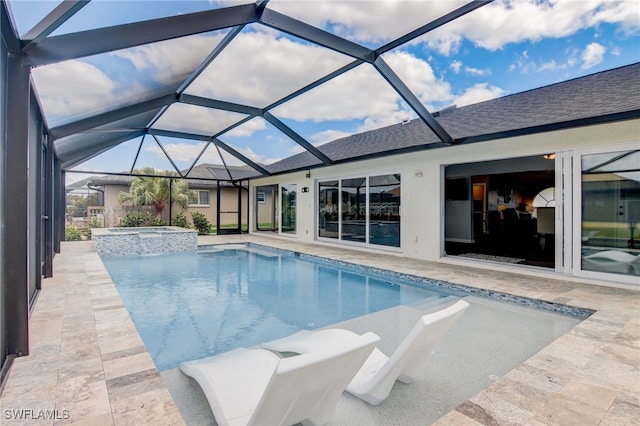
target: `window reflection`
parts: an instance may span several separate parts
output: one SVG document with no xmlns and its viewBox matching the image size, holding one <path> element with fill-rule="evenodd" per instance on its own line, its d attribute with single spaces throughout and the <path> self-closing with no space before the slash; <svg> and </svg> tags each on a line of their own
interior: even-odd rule
<svg viewBox="0 0 640 426">
<path fill-rule="evenodd" d="M 297 188 L 297 184 L 281 185 L 281 212 L 282 216 L 281 223 L 281 233 L 289 233 L 296 234 L 296 208 Z"/>
<path fill-rule="evenodd" d="M 640 150 L 590 155 L 582 156 L 582 270 L 640 276 Z"/>
<path fill-rule="evenodd" d="M 341 226 L 343 240 L 353 241 L 366 242 L 366 177 L 358 177 L 360 178 L 343 179 L 341 188 L 342 200 Z"/>
<path fill-rule="evenodd" d="M 336 180 L 319 182 L 318 213 L 319 211 L 318 226 L 318 236 L 328 238 L 338 238 L 338 192 L 339 182 Z"/>
<path fill-rule="evenodd" d="M 401 184 L 400 174 L 369 176 L 319 182 L 318 210 L 319 214 L 318 236 L 368 244 L 382 245 L 394 247 L 400 247 L 400 226 Z"/>
<path fill-rule="evenodd" d="M 369 182 L 369 223 L 370 243 L 398 247 L 400 247 L 400 204 L 401 196 L 400 175 L 386 175 L 370 177 Z"/>
</svg>

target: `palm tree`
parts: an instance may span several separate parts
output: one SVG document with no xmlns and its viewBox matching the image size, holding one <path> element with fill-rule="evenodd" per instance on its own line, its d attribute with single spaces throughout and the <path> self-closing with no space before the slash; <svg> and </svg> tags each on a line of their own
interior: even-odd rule
<svg viewBox="0 0 640 426">
<path fill-rule="evenodd" d="M 135 206 L 139 206 L 154 205 L 156 212 L 156 216 L 160 216 L 166 205 L 170 199 L 181 207 L 183 210 L 187 208 L 190 191 L 187 183 L 185 179 L 179 178 L 177 173 L 171 172 L 165 177 L 154 176 L 152 177 L 145 175 L 157 175 L 158 173 L 153 167 L 146 167 L 133 172 L 144 176 L 137 176 L 132 179 L 128 192 L 120 192 L 118 196 L 118 202 L 121 204 L 128 202 Z"/>
</svg>

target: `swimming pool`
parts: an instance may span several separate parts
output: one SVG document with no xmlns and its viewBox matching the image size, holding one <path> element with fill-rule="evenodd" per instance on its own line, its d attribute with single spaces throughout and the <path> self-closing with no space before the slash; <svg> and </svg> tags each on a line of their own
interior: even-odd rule
<svg viewBox="0 0 640 426">
<path fill-rule="evenodd" d="M 291 256 L 245 248 L 221 249 L 194 252 L 102 258 L 148 350 L 160 371 L 176 367 L 181 362 L 225 352 L 241 346 L 249 347 L 305 329 L 318 328 L 399 305 L 444 303 L 454 293 L 431 290 L 389 281 L 388 277 L 377 277 L 346 268 L 339 269 Z"/>
<path fill-rule="evenodd" d="M 421 285 L 391 274 L 379 274 L 358 267 L 301 257 L 295 254 L 241 246 L 230 246 L 194 252 L 102 258 L 159 372 L 175 368 L 180 362 L 218 354 L 240 347 L 249 347 L 305 329 L 313 329 L 365 317 L 401 306 L 414 307 L 424 310 L 434 309 L 455 299 L 470 296 L 455 287 Z M 543 344 L 549 342 L 575 325 L 579 319 L 550 313 L 545 325 L 553 332 L 543 331 Z M 494 315 L 505 315 L 500 310 L 514 311 L 506 308 L 489 307 Z M 509 322 L 516 325 L 518 318 L 508 318 Z M 525 308 L 524 318 L 533 309 Z M 482 313 L 487 322 L 495 321 Z"/>
</svg>

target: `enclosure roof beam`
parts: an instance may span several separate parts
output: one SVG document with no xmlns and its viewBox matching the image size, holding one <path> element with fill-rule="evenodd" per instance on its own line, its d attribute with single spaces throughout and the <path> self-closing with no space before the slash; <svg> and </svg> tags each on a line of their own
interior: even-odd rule
<svg viewBox="0 0 640 426">
<path fill-rule="evenodd" d="M 372 62 L 375 53 L 372 50 L 313 26 L 279 13 L 270 9 L 265 9 L 259 21 L 264 25 L 330 49 L 348 56 L 368 62 Z"/>
<path fill-rule="evenodd" d="M 50 134 L 54 140 L 60 139 L 67 136 L 88 130 L 139 114 L 148 111 L 168 105 L 177 100 L 174 91 L 170 94 L 165 95 L 136 104 L 93 116 L 67 124 L 50 129 Z"/>
<path fill-rule="evenodd" d="M 448 133 L 432 115 L 417 97 L 405 84 L 380 56 L 374 63 L 375 67 L 383 77 L 409 105 L 436 135 L 440 140 L 446 144 L 450 144 L 455 143 L 453 139 Z"/>
<path fill-rule="evenodd" d="M 268 121 L 277 128 L 304 148 L 321 161 L 326 165 L 330 165 L 333 161 L 327 156 L 317 148 L 310 143 L 296 132 L 284 123 L 274 116 L 268 112 L 264 112 L 263 118 Z"/>
<path fill-rule="evenodd" d="M 240 153 L 236 150 L 223 142 L 217 138 L 213 138 L 212 141 L 215 145 L 221 148 L 239 160 L 248 165 L 261 174 L 266 176 L 270 176 L 271 174 L 270 172 L 258 164 L 254 162 L 247 157 Z"/>
<path fill-rule="evenodd" d="M 29 50 L 28 61 L 32 66 L 37 66 L 114 51 L 156 42 L 238 26 L 258 21 L 255 4 L 247 4 L 193 13 L 90 30 L 46 38 Z"/>
<path fill-rule="evenodd" d="M 81 9 L 88 4 L 87 0 L 80 1 L 65 1 L 61 2 L 46 16 L 29 31 L 23 36 L 24 44 L 22 50 L 25 54 L 67 21 L 71 17 Z"/>
</svg>

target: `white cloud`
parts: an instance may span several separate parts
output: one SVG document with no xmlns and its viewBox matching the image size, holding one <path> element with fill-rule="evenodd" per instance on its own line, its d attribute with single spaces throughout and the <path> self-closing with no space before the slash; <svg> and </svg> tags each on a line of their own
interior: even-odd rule
<svg viewBox="0 0 640 426">
<path fill-rule="evenodd" d="M 110 105 L 116 104 L 117 98 L 117 86 L 115 82 L 95 66 L 79 60 L 72 60 L 36 68 L 31 72 L 50 125 L 64 117 L 75 119 L 108 110 Z"/>
<path fill-rule="evenodd" d="M 313 145 L 318 146 L 322 145 L 331 141 L 351 135 L 351 133 L 338 130 L 329 129 L 321 132 L 316 133 L 309 138 Z"/>
<path fill-rule="evenodd" d="M 398 108 L 397 104 L 399 97 L 371 66 L 364 64 L 278 107 L 273 110 L 274 115 L 299 121 L 309 121 L 320 122 L 330 120 L 344 120 L 363 119 L 367 116 L 385 114 Z"/>
<path fill-rule="evenodd" d="M 502 95 L 504 92 L 501 88 L 485 83 L 479 83 L 465 90 L 465 92 L 455 98 L 455 104 L 459 107 L 472 104 L 496 98 Z"/>
<path fill-rule="evenodd" d="M 462 62 L 458 60 L 453 60 L 455 61 L 452 61 L 449 67 L 455 74 L 459 74 L 462 67 Z"/>
<path fill-rule="evenodd" d="M 261 118 L 255 118 L 239 126 L 224 134 L 225 136 L 236 137 L 243 137 L 252 136 L 255 132 L 263 130 L 267 128 L 265 120 Z"/>
<path fill-rule="evenodd" d="M 179 83 L 190 75 L 193 71 L 208 55 L 223 38 L 224 32 L 217 32 L 213 34 L 191 36 L 163 41 L 118 51 L 112 52 L 111 55 L 125 59 L 131 62 L 138 72 L 151 76 L 158 83 L 164 84 L 171 83 Z"/>
<path fill-rule="evenodd" d="M 430 0 L 398 1 L 335 1 L 319 2 L 311 0 L 301 1 L 279 0 L 270 0 L 268 7 L 318 27 L 328 29 L 341 36 L 360 43 L 377 46 L 393 40 L 407 32 L 415 29 L 465 4 L 465 0 L 434 1 Z"/>
<path fill-rule="evenodd" d="M 558 62 L 555 60 L 541 61 L 537 61 L 529 57 L 528 53 L 526 51 L 522 53 L 515 63 L 510 64 L 508 68 L 510 72 L 517 70 L 524 74 L 529 73 L 536 73 L 552 71 L 565 70 L 575 65 L 578 61 L 577 56 L 579 52 L 575 49 L 572 49 L 565 52 L 565 57 L 567 59 L 563 62 Z"/>
<path fill-rule="evenodd" d="M 478 46 L 492 51 L 503 48 L 506 44 L 527 41 L 537 41 L 543 38 L 558 38 L 568 36 L 582 29 L 595 27 L 603 23 L 619 24 L 624 31 L 632 34 L 640 29 L 640 10 L 636 0 L 611 1 L 607 0 L 571 1 L 500 0 L 483 7 L 426 35 L 422 39 L 429 47 L 445 55 L 456 53 L 464 37 Z"/>
<path fill-rule="evenodd" d="M 451 98 L 451 87 L 447 82 L 437 77 L 429 64 L 424 60 L 410 53 L 397 50 L 384 55 L 385 60 L 405 83 L 422 102 L 427 105 L 437 103 L 448 102 Z"/>
<path fill-rule="evenodd" d="M 282 159 L 282 157 L 275 157 L 271 158 L 266 156 L 260 155 L 251 148 L 247 147 L 248 148 L 235 148 L 237 152 L 238 152 L 254 162 L 260 164 L 269 164 L 273 163 Z M 229 160 L 226 164 L 237 165 L 244 165 L 244 163 L 234 158 L 233 156 L 234 160 Z"/>
<path fill-rule="evenodd" d="M 592 42 L 582 51 L 581 58 L 583 62 L 581 69 L 588 69 L 593 67 L 597 65 L 603 61 L 603 58 L 606 51 L 606 48 L 598 43 Z"/>
<path fill-rule="evenodd" d="M 163 143 L 161 142 L 167 153 L 175 162 L 193 162 L 202 150 L 206 142 L 192 143 Z M 160 147 L 156 144 L 150 144 L 145 146 L 145 151 L 153 153 L 164 159 L 165 157 L 164 153 Z"/>
<path fill-rule="evenodd" d="M 294 91 L 349 63 L 352 59 L 321 47 L 291 40 L 271 30 L 241 33 L 227 47 L 187 89 L 187 93 L 260 107 L 267 106 Z"/>
<path fill-rule="evenodd" d="M 200 135 L 211 136 L 219 132 L 246 117 L 246 115 L 232 112 L 208 108 L 182 103 L 174 103 L 168 108 L 160 118 L 156 121 L 152 127 L 159 129 L 197 134 Z"/>
<path fill-rule="evenodd" d="M 489 69 L 480 69 L 472 67 L 467 66 L 466 68 L 465 66 L 465 73 L 475 76 L 482 76 L 491 75 L 491 70 Z"/>
</svg>

